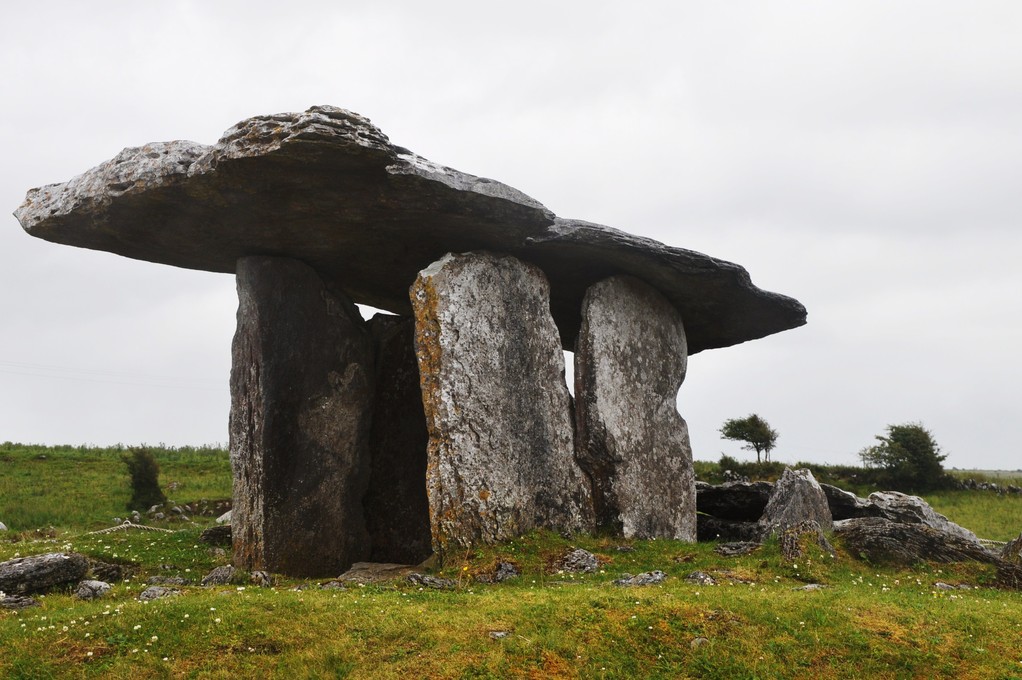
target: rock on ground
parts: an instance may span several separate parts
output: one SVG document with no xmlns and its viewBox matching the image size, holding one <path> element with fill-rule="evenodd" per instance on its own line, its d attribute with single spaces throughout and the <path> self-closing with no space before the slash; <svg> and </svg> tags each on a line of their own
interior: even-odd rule
<svg viewBox="0 0 1022 680">
<path fill-rule="evenodd" d="M 353 583 L 367 585 L 404 579 L 410 574 L 416 571 L 416 567 L 405 564 L 391 563 L 359 562 L 352 565 L 350 569 L 339 576 L 336 580 L 342 583 Z"/>
<path fill-rule="evenodd" d="M 844 520 L 834 523 L 835 532 L 842 540 L 846 549 L 853 555 L 863 557 L 871 562 L 910 565 L 919 561 L 952 562 L 972 560 L 993 564 L 999 562 L 999 558 L 983 548 L 980 544 L 960 535 L 939 530 L 921 523 L 902 523 L 879 517 L 864 517 Z"/>
<path fill-rule="evenodd" d="M 0 592 L 11 594 L 22 594 L 45 591 L 57 586 L 74 584 L 83 579 L 89 568 L 88 557 L 75 553 L 48 553 L 34 556 L 17 558 L 0 563 Z"/>
<path fill-rule="evenodd" d="M 1022 532 L 1020 535 L 1004 546 L 1001 552 L 1001 558 L 1010 563 L 1022 566 Z"/>
<path fill-rule="evenodd" d="M 592 553 L 580 548 L 567 553 L 561 561 L 559 567 L 565 571 L 576 573 L 593 573 L 599 568 L 599 559 Z"/>
<path fill-rule="evenodd" d="M 612 582 L 616 585 L 626 587 L 631 586 L 640 586 L 657 585 L 663 582 L 666 578 L 666 574 L 658 569 L 650 572 L 645 572 L 634 576 L 630 574 L 623 574 L 621 578 Z"/>
<path fill-rule="evenodd" d="M 7 595 L 0 598 L 0 609 L 10 609 L 8 610 L 22 609 L 39 605 L 38 601 L 30 597 L 24 596 Z"/>
<path fill-rule="evenodd" d="M 78 585 L 75 592 L 75 596 L 79 599 L 86 600 L 92 600 L 101 597 L 111 590 L 112 585 L 103 581 L 95 580 L 83 580 Z"/>
<path fill-rule="evenodd" d="M 230 584 L 237 574 L 236 568 L 230 565 L 226 565 L 216 567 L 212 570 L 201 580 L 200 585 L 207 587 L 225 585 Z"/>
<path fill-rule="evenodd" d="M 785 470 L 775 485 L 759 523 L 764 537 L 807 521 L 814 521 L 822 529 L 827 531 L 831 529 L 833 522 L 826 496 L 822 489 L 808 469 L 793 470 L 789 468 Z"/>
<path fill-rule="evenodd" d="M 420 272 L 410 292 L 415 313 L 415 341 L 429 441 L 426 479 L 434 550 L 442 555 L 449 550 L 509 539 L 539 527 L 569 532 L 592 529 L 591 500 L 588 482 L 575 462 L 570 397 L 564 381 L 564 359 L 549 308 L 549 286 L 541 270 L 511 257 L 480 253 L 445 256 Z"/>
<path fill-rule="evenodd" d="M 334 292 L 307 264 L 287 258 L 253 256 L 237 261 L 238 323 L 232 349 L 230 443 L 234 485 L 232 520 L 235 565 L 249 570 L 262 569 L 298 576 L 334 575 L 370 553 L 362 506 L 369 470 L 368 442 L 373 390 L 372 341 L 354 304 L 342 294 Z"/>
<path fill-rule="evenodd" d="M 148 587 L 137 596 L 140 601 L 146 602 L 167 597 L 180 595 L 181 591 L 177 589 L 162 586 L 154 585 Z"/>
<path fill-rule="evenodd" d="M 876 509 L 877 515 L 895 522 L 920 523 L 943 532 L 953 534 L 965 540 L 979 544 L 978 538 L 973 532 L 960 526 L 933 510 L 931 506 L 922 498 L 894 491 L 873 492 L 867 499 L 868 505 Z"/>
<path fill-rule="evenodd" d="M 829 555 L 834 556 L 835 552 L 819 523 L 813 519 L 805 519 L 794 524 L 790 524 L 779 530 L 779 541 L 781 554 L 786 559 L 791 561 L 802 558 L 809 543 L 814 545 Z M 827 525 L 828 530 L 832 528 L 832 523 Z"/>
<path fill-rule="evenodd" d="M 597 525 L 630 538 L 663 538 L 696 541 L 696 492 L 688 427 L 676 408 L 678 390 L 684 380 L 687 366 L 687 340 L 681 315 L 665 297 L 638 279 L 617 275 L 591 286 L 583 300 L 581 328 L 575 355 L 575 407 L 577 430 L 577 459 L 590 480 Z"/>
</svg>

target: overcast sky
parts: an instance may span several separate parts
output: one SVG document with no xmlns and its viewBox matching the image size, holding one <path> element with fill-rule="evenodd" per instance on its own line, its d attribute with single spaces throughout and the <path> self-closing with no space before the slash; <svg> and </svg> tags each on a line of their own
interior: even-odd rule
<svg viewBox="0 0 1022 680">
<path fill-rule="evenodd" d="M 365 114 L 395 142 L 439 163 L 516 186 L 562 216 L 598 222 L 742 264 L 760 287 L 794 296 L 809 308 L 809 325 L 755 342 L 694 355 L 679 400 L 697 459 L 753 455 L 718 437 L 724 419 L 758 412 L 780 432 L 775 460 L 850 463 L 889 424 L 922 421 L 949 455 L 946 466 L 1022 469 L 1019 443 L 1022 316 L 1022 3 L 976 1 L 672 2 L 306 2 L 290 7 L 270 2 L 53 2 L 4 4 L 1 15 L 0 204 L 12 213 L 30 187 L 67 180 L 133 145 L 181 138 L 212 145 L 224 130 L 245 117 L 333 104 Z M 28 443 L 227 443 L 229 352 L 237 302 L 232 276 L 177 269 L 34 240 L 10 217 L 0 218 L 0 439 Z"/>
</svg>

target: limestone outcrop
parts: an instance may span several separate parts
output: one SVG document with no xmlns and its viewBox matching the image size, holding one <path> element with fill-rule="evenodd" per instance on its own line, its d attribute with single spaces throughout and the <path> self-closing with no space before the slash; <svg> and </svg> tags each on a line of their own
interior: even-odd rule
<svg viewBox="0 0 1022 680">
<path fill-rule="evenodd" d="M 234 273 L 238 258 L 268 253 L 302 260 L 351 299 L 399 314 L 411 315 L 407 289 L 419 271 L 447 253 L 483 249 L 509 254 L 542 267 L 550 280 L 552 310 L 565 349 L 573 349 L 579 324 L 582 298 L 591 284 L 616 274 L 632 274 L 654 287 L 676 307 L 685 320 L 689 353 L 736 344 L 805 324 L 805 309 L 796 300 L 757 289 L 741 266 L 592 223 L 558 218 L 537 201 L 507 185 L 439 165 L 393 143 L 364 116 L 339 108 L 319 105 L 305 112 L 252 117 L 234 125 L 213 147 L 180 140 L 124 149 L 114 158 L 62 184 L 33 188 L 15 214 L 29 234 L 59 243 L 112 252 L 138 259 L 203 270 Z"/>
<path fill-rule="evenodd" d="M 55 587 L 74 584 L 81 580 L 87 573 L 89 566 L 88 558 L 78 553 L 47 553 L 45 554 L 16 558 L 0 563 L 0 592 L 19 595 L 46 591 Z"/>
<path fill-rule="evenodd" d="M 815 522 L 823 531 L 831 531 L 833 521 L 826 495 L 810 471 L 806 469 L 784 469 L 780 478 L 774 486 L 773 491 L 761 517 L 759 523 L 765 537 L 795 525 L 809 521 Z"/>
<path fill-rule="evenodd" d="M 667 299 L 639 279 L 618 276 L 592 285 L 582 303 L 582 323 L 575 355 L 575 386 L 578 459 L 592 483 L 593 503 L 598 526 L 632 538 L 668 538 L 692 541 L 696 539 L 694 472 L 687 425 L 676 409 L 676 398 L 687 369 L 687 346 L 683 319 Z"/>
<path fill-rule="evenodd" d="M 310 267 L 291 258 L 249 257 L 237 261 L 237 280 L 239 297 L 238 322 L 232 353 L 230 435 L 231 460 L 234 477 L 234 501 L 231 521 L 235 564 L 244 569 L 312 576 L 340 572 L 353 562 L 368 559 L 370 546 L 361 502 L 368 482 L 368 453 L 374 371 L 371 339 L 356 308 L 344 295 L 330 290 Z"/>
<path fill-rule="evenodd" d="M 569 395 L 564 380 L 563 357 L 549 308 L 548 286 L 541 270 L 511 257 L 481 253 L 446 256 L 421 272 L 410 290 L 415 312 L 415 341 L 429 441 L 426 478 L 434 548 L 439 554 L 451 548 L 507 539 L 541 526 L 570 532 L 592 529 L 590 486 L 575 461 Z"/>
</svg>

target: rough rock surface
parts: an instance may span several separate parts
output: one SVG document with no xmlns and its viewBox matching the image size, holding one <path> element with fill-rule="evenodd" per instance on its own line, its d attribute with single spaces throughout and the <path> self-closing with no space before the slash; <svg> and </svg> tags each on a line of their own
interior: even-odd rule
<svg viewBox="0 0 1022 680">
<path fill-rule="evenodd" d="M 428 588 L 440 590 L 454 590 L 457 585 L 453 580 L 416 572 L 408 575 L 407 580 L 412 583 Z"/>
<path fill-rule="evenodd" d="M 908 565 L 921 561 L 952 562 L 971 560 L 995 564 L 1002 561 L 977 543 L 959 535 L 939 530 L 921 523 L 896 522 L 882 517 L 864 517 L 844 520 L 833 523 L 835 532 L 842 540 L 849 553 L 876 563 L 888 563 Z"/>
<path fill-rule="evenodd" d="M 663 582 L 666 578 L 666 574 L 658 569 L 650 572 L 645 572 L 637 575 L 623 574 L 621 578 L 613 581 L 615 585 L 626 587 L 633 586 L 640 586 L 657 585 Z"/>
<path fill-rule="evenodd" d="M 806 521 L 815 521 L 819 527 L 827 531 L 831 529 L 833 521 L 825 494 L 809 470 L 805 469 L 788 469 L 784 471 L 776 483 L 759 523 L 765 537 Z"/>
<path fill-rule="evenodd" d="M 721 519 L 748 522 L 757 522 L 761 517 L 773 490 L 773 484 L 765 481 L 747 482 L 735 481 L 716 486 L 700 482 L 696 483 L 697 501 L 697 511 Z"/>
<path fill-rule="evenodd" d="M 782 556 L 789 561 L 801 558 L 810 543 L 832 556 L 836 555 L 835 550 L 828 540 L 821 525 L 815 519 L 806 519 L 795 523 L 787 525 L 779 531 L 779 543 Z M 831 524 L 827 523 L 827 530 L 831 530 Z"/>
<path fill-rule="evenodd" d="M 237 569 L 230 565 L 222 565 L 214 568 L 205 576 L 201 580 L 200 584 L 205 587 L 225 585 L 230 584 L 237 574 Z"/>
<path fill-rule="evenodd" d="M 209 527 L 201 532 L 199 536 L 199 540 L 210 545 L 221 546 L 231 546 L 233 532 L 231 524 L 222 524 Z"/>
<path fill-rule="evenodd" d="M 880 516 L 880 509 L 874 505 L 850 492 L 831 485 L 821 483 L 820 486 L 823 490 L 828 502 L 834 521 L 859 517 Z"/>
<path fill-rule="evenodd" d="M 83 600 L 92 600 L 101 597 L 111 590 L 111 585 L 107 582 L 96 580 L 83 580 L 77 586 L 75 593 L 76 597 Z"/>
<path fill-rule="evenodd" d="M 762 530 L 758 522 L 726 520 L 708 515 L 700 514 L 697 517 L 697 540 L 701 542 L 713 541 L 736 542 L 743 542 L 747 541 L 758 542 L 762 536 Z"/>
<path fill-rule="evenodd" d="M 541 271 L 514 258 L 483 253 L 445 256 L 420 273 L 411 290 L 416 322 L 415 341 L 429 439 L 426 477 L 434 551 L 441 554 L 452 548 L 509 539 L 539 527 L 570 532 L 592 528 L 591 501 L 588 482 L 574 460 L 570 397 L 564 381 L 564 361 L 549 310 L 549 287 Z"/>
<path fill-rule="evenodd" d="M 686 374 L 687 352 L 685 330 L 681 316 L 665 297 L 637 278 L 618 276 L 594 284 L 584 296 L 581 328 L 575 355 L 575 403 L 577 442 L 576 458 L 590 480 L 597 526 L 631 538 L 663 538 L 696 541 L 696 494 L 688 426 L 676 409 L 677 394 Z"/>
<path fill-rule="evenodd" d="M 1007 562 L 1022 566 L 1022 533 L 1017 537 L 1005 545 L 1001 552 L 1001 558 Z"/>
<path fill-rule="evenodd" d="M 805 324 L 805 309 L 794 299 L 756 289 L 743 267 L 590 223 L 559 219 L 535 200 L 506 185 L 441 166 L 393 144 L 367 118 L 336 107 L 319 106 L 305 112 L 253 117 L 236 124 L 212 147 L 184 141 L 148 144 L 133 148 L 67 182 L 33 189 L 15 215 L 30 234 L 55 242 L 113 252 L 133 258 L 210 271 L 234 272 L 237 259 L 256 253 L 272 253 L 304 260 L 358 302 L 406 315 L 410 312 L 406 291 L 418 271 L 447 252 L 486 249 L 510 253 L 541 266 L 551 278 L 553 312 L 566 349 L 573 348 L 583 294 L 592 283 L 616 274 L 632 274 L 659 289 L 684 315 L 691 353 L 750 340 Z"/>
<path fill-rule="evenodd" d="M 162 586 L 154 585 L 148 587 L 137 596 L 140 601 L 146 602 L 167 597 L 176 596 L 181 594 L 181 590 Z"/>
<path fill-rule="evenodd" d="M 325 576 L 339 573 L 353 562 L 366 558 L 370 548 L 361 506 L 369 471 L 368 441 L 371 416 L 373 363 L 371 339 L 355 306 L 342 295 L 331 291 L 308 265 L 288 258 L 253 256 L 237 262 L 238 323 L 232 351 L 230 441 L 234 486 L 232 519 L 235 565 L 248 570 L 261 569 L 298 576 Z"/>
<path fill-rule="evenodd" d="M 567 553 L 560 562 L 559 567 L 565 571 L 576 573 L 593 573 L 599 568 L 599 559 L 592 553 L 580 548 Z"/>
<path fill-rule="evenodd" d="M 342 583 L 372 584 L 404 579 L 410 574 L 416 571 L 416 567 L 405 564 L 389 563 L 359 562 L 354 564 L 344 573 L 335 579 Z"/>
<path fill-rule="evenodd" d="M 371 546 L 371 559 L 376 562 L 396 562 L 418 565 L 432 553 L 428 500 L 425 481 L 426 477 L 428 435 L 423 409 L 418 367 L 414 347 L 414 318 L 377 314 L 368 322 L 375 346 L 375 397 L 370 438 L 371 468 L 368 487 L 363 503 Z"/>
<path fill-rule="evenodd" d="M 0 597 L 0 609 L 6 609 L 13 610 L 26 608 L 39 605 L 38 601 L 30 597 L 24 596 L 7 595 Z"/>
<path fill-rule="evenodd" d="M 39 555 L 17 558 L 0 563 L 0 591 L 9 594 L 22 594 L 45 591 L 56 586 L 76 583 L 84 578 L 89 568 L 88 558 L 78 553 L 47 553 Z"/>
<path fill-rule="evenodd" d="M 869 506 L 876 509 L 877 515 L 895 522 L 920 523 L 940 531 L 954 535 L 979 545 L 979 539 L 973 532 L 960 526 L 933 510 L 927 502 L 918 497 L 894 491 L 873 492 L 867 499 Z"/>
</svg>

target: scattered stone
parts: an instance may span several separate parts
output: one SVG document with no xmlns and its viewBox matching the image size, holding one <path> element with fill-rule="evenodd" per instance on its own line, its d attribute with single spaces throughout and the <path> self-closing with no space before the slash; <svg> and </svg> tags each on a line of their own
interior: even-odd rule
<svg viewBox="0 0 1022 680">
<path fill-rule="evenodd" d="M 582 322 L 575 353 L 576 457 L 592 484 L 592 500 L 597 526 L 629 538 L 662 538 L 696 541 L 696 493 L 688 426 L 677 410 L 677 396 L 687 370 L 687 344 L 683 319 L 671 302 L 649 285 L 632 277 L 614 276 L 591 286 L 583 299 Z"/>
<path fill-rule="evenodd" d="M 717 581 L 710 575 L 702 571 L 693 571 L 684 579 L 687 581 L 695 584 L 707 586 L 717 585 Z"/>
<path fill-rule="evenodd" d="M 48 553 L 46 554 L 17 558 L 0 563 L 0 591 L 18 595 L 49 590 L 54 587 L 76 583 L 83 579 L 89 568 L 88 557 L 75 553 Z"/>
<path fill-rule="evenodd" d="M 748 482 L 729 482 L 716 486 L 701 482 L 696 482 L 697 504 L 697 511 L 720 519 L 743 522 L 757 522 L 763 514 L 774 487 L 772 483 L 764 481 Z"/>
<path fill-rule="evenodd" d="M 697 649 L 708 643 L 709 639 L 705 637 L 695 637 L 690 643 L 691 650 Z"/>
<path fill-rule="evenodd" d="M 920 497 L 893 491 L 871 493 L 867 500 L 869 504 L 877 509 L 878 515 L 892 521 L 913 524 L 922 524 L 942 532 L 957 536 L 978 546 L 980 545 L 978 537 L 972 532 L 950 521 L 944 516 L 934 511 L 930 505 Z"/>
<path fill-rule="evenodd" d="M 567 554 L 560 562 L 559 567 L 565 571 L 576 573 L 591 573 L 596 572 L 599 566 L 599 559 L 592 553 L 583 549 L 575 549 Z"/>
<path fill-rule="evenodd" d="M 7 525 L 2 522 L 0 522 L 0 531 L 7 531 L 9 530 L 7 526 Z"/>
<path fill-rule="evenodd" d="M 274 577 L 268 572 L 260 570 L 257 570 L 250 573 L 250 583 L 259 587 L 271 587 L 274 585 L 275 581 Z"/>
<path fill-rule="evenodd" d="M 806 519 L 782 529 L 779 534 L 779 543 L 782 556 L 790 562 L 802 557 L 809 543 L 815 545 L 823 551 L 832 556 L 836 554 L 834 549 L 826 537 L 822 529 L 816 520 Z"/>
<path fill-rule="evenodd" d="M 797 591 L 806 591 L 808 592 L 821 590 L 829 586 L 817 583 L 810 583 L 799 587 L 792 588 L 792 590 Z"/>
<path fill-rule="evenodd" d="M 0 598 L 0 608 L 13 610 L 26 608 L 39 605 L 38 601 L 30 597 L 13 595 L 7 595 Z"/>
<path fill-rule="evenodd" d="M 391 563 L 359 562 L 352 565 L 350 569 L 336 578 L 343 583 L 354 583 L 365 585 L 405 579 L 412 573 L 416 571 L 416 567 L 403 564 Z"/>
<path fill-rule="evenodd" d="M 222 525 L 227 524 L 228 526 L 231 522 L 232 510 L 228 510 L 218 517 L 217 517 L 215 521 L 217 525 Z"/>
<path fill-rule="evenodd" d="M 662 583 L 666 578 L 666 574 L 658 570 L 646 572 L 633 576 L 630 574 L 623 574 L 621 578 L 612 582 L 616 585 L 625 587 L 634 586 L 641 586 L 656 585 Z"/>
<path fill-rule="evenodd" d="M 372 545 L 371 559 L 375 562 L 419 564 L 433 552 L 426 478 L 428 437 L 414 343 L 415 321 L 410 317 L 401 317 L 380 313 L 368 322 L 375 349 L 375 391 L 369 447 L 371 452 L 369 483 L 363 502 L 367 528 Z"/>
<path fill-rule="evenodd" d="M 188 579 L 181 577 L 153 576 L 147 579 L 147 584 L 151 585 L 170 586 L 183 586 L 191 584 Z"/>
<path fill-rule="evenodd" d="M 153 515 L 153 519 L 156 520 L 162 520 L 166 519 L 166 514 L 162 512 L 158 512 Z"/>
<path fill-rule="evenodd" d="M 575 462 L 570 396 L 564 381 L 564 359 L 556 329 L 550 315 L 549 284 L 539 268 L 510 257 L 478 252 L 445 256 L 420 272 L 410 290 L 415 313 L 415 341 L 429 441 L 426 477 L 434 549 L 441 557 L 449 550 L 512 539 L 538 527 L 571 532 L 592 529 L 592 507 L 588 481 Z"/>
<path fill-rule="evenodd" d="M 784 470 L 781 477 L 776 483 L 759 522 L 764 538 L 773 534 L 795 526 L 806 526 L 804 522 L 811 521 L 817 524 L 818 529 L 830 530 L 833 522 L 826 496 L 822 489 L 808 469 L 789 469 Z"/>
<path fill-rule="evenodd" d="M 239 297 L 238 324 L 232 347 L 230 442 L 234 487 L 232 520 L 234 553 L 232 562 L 242 568 L 313 577 L 335 574 L 370 555 L 362 503 L 369 475 L 369 432 L 373 391 L 372 341 L 356 306 L 343 294 L 331 289 L 309 265 L 290 258 L 251 256 L 237 261 L 236 278 Z"/>
<path fill-rule="evenodd" d="M 615 551 L 620 552 L 632 552 L 636 549 L 632 546 L 628 545 L 620 545 L 615 547 Z"/>
<path fill-rule="evenodd" d="M 936 582 L 933 587 L 937 590 L 942 590 L 946 591 L 951 590 L 955 590 L 957 587 L 943 582 Z"/>
<path fill-rule="evenodd" d="M 199 538 L 200 541 L 207 544 L 221 546 L 232 546 L 232 524 L 226 523 L 209 527 L 201 532 Z"/>
<path fill-rule="evenodd" d="M 498 630 L 496 631 L 489 631 L 488 635 L 492 639 L 502 639 L 506 638 L 510 635 L 510 631 L 502 630 Z"/>
<path fill-rule="evenodd" d="M 78 585 L 75 592 L 75 596 L 82 600 L 92 600 L 100 597 L 109 592 L 112 586 L 107 582 L 96 580 L 83 580 Z"/>
<path fill-rule="evenodd" d="M 318 585 L 321 590 L 347 590 L 347 588 L 341 581 L 334 579 Z"/>
<path fill-rule="evenodd" d="M 520 572 L 514 563 L 501 561 L 503 562 L 498 562 L 494 578 L 497 583 L 502 582 L 520 576 Z"/>
<path fill-rule="evenodd" d="M 456 587 L 456 582 L 452 580 L 421 573 L 415 572 L 407 575 L 407 580 L 424 587 L 443 590 L 454 590 Z"/>
<path fill-rule="evenodd" d="M 761 544 L 757 542 L 732 542 L 718 545 L 713 551 L 721 556 L 732 557 L 747 555 L 760 548 Z"/>
<path fill-rule="evenodd" d="M 224 565 L 215 568 L 201 579 L 200 585 L 206 587 L 226 585 L 232 582 L 237 573 L 237 569 L 231 565 Z"/>
<path fill-rule="evenodd" d="M 139 601 L 146 602 L 167 597 L 176 596 L 181 594 L 180 590 L 163 586 L 153 585 L 142 591 L 138 596 Z"/>
</svg>

